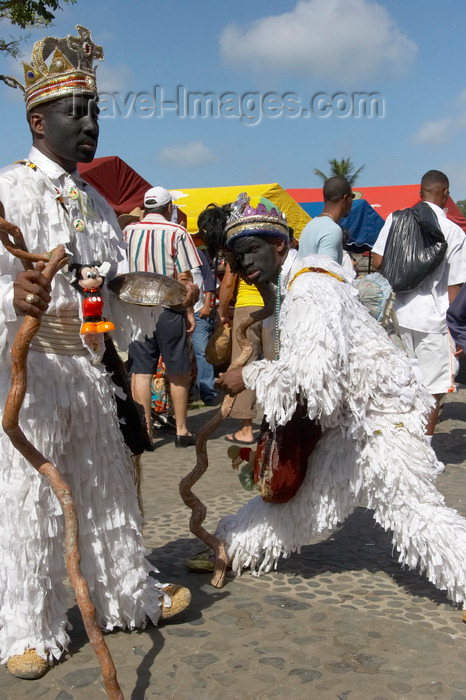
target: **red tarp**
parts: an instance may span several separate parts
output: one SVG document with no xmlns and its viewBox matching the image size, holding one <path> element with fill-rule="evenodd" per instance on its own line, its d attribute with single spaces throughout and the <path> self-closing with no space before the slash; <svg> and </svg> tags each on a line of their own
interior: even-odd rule
<svg viewBox="0 0 466 700">
<path fill-rule="evenodd" d="M 83 179 L 94 187 L 106 200 L 115 211 L 117 216 L 124 213 L 129 213 L 138 207 L 143 208 L 144 193 L 152 186 L 125 162 L 117 156 L 95 158 L 90 164 L 78 163 L 78 169 Z"/>
<path fill-rule="evenodd" d="M 420 184 L 417 185 L 408 185 L 377 187 L 364 187 L 354 186 L 353 191 L 360 194 L 363 199 L 367 200 L 377 213 L 385 219 L 392 212 L 396 210 L 411 207 L 419 201 Z M 309 189 L 300 188 L 296 189 L 287 189 L 287 191 L 298 203 L 322 201 L 322 188 L 311 188 Z M 448 218 L 458 225 L 466 232 L 466 220 L 450 196 L 445 208 Z"/>
</svg>

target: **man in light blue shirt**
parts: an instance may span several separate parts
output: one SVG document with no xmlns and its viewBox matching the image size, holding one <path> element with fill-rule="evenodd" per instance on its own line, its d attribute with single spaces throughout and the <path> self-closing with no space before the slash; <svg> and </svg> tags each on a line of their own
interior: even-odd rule
<svg viewBox="0 0 466 700">
<path fill-rule="evenodd" d="M 343 218 L 347 216 L 351 209 L 354 196 L 349 181 L 337 175 L 326 180 L 323 188 L 324 208 L 321 214 L 310 221 L 304 228 L 299 239 L 299 256 L 304 257 L 311 254 L 327 255 L 340 264 L 342 264 L 343 253 L 342 230 L 338 223 Z"/>
</svg>

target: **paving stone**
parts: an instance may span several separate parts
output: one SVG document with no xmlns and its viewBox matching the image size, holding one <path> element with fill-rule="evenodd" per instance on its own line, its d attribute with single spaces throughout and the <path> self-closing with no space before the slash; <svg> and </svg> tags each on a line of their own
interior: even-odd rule
<svg viewBox="0 0 466 700">
<path fill-rule="evenodd" d="M 441 682 L 437 682 L 433 681 L 432 683 L 416 686 L 416 692 L 420 695 L 439 697 L 441 697 L 443 690 L 443 686 Z"/>
<path fill-rule="evenodd" d="M 215 663 L 220 660 L 218 657 L 210 653 L 199 653 L 187 657 L 183 657 L 181 660 L 194 668 L 199 669 L 203 669 L 207 666 L 211 664 Z"/>
<path fill-rule="evenodd" d="M 313 681 L 322 677 L 322 673 L 313 669 L 304 669 L 294 669 L 290 671 L 289 676 L 298 676 L 300 681 L 303 683 L 307 683 Z"/>
<path fill-rule="evenodd" d="M 212 633 L 210 631 L 204 630 L 188 629 L 179 627 L 181 628 L 171 628 L 167 629 L 167 634 L 170 636 L 192 638 L 196 638 L 207 637 Z"/>
<path fill-rule="evenodd" d="M 296 611 L 306 610 L 310 608 L 309 604 L 279 595 L 268 595 L 270 596 L 265 596 L 264 601 L 267 603 L 278 607 Z"/>
<path fill-rule="evenodd" d="M 309 646 L 323 642 L 325 638 L 324 635 L 318 635 L 312 634 L 314 635 L 310 635 L 303 637 L 297 637 L 293 640 L 297 645 L 302 646 Z"/>
<path fill-rule="evenodd" d="M 257 673 L 255 677 L 267 685 L 272 686 L 275 682 L 276 684 L 276 677 L 274 676 L 262 673 Z"/>
<path fill-rule="evenodd" d="M 237 684 L 237 679 L 233 676 L 228 676 L 224 674 L 222 674 L 212 673 L 212 678 L 223 687 L 229 687 Z"/>
<path fill-rule="evenodd" d="M 201 617 L 198 619 L 194 620 L 190 620 L 188 623 L 189 625 L 196 626 L 205 625 L 206 623 L 205 619 Z"/>
<path fill-rule="evenodd" d="M 51 687 L 41 687 L 37 684 L 33 683 L 27 689 L 24 693 L 25 697 L 30 698 L 50 698 L 51 694 Z"/>
<path fill-rule="evenodd" d="M 221 613 L 212 617 L 211 619 L 220 624 L 226 626 L 235 624 L 237 620 L 237 617 L 228 613 Z"/>
<path fill-rule="evenodd" d="M 256 602 L 250 602 L 246 603 L 239 603 L 235 604 L 235 608 L 240 610 L 244 610 L 249 612 L 260 613 L 263 609 L 262 605 L 260 603 Z"/>
<path fill-rule="evenodd" d="M 194 599 L 190 608 L 178 621 L 142 631 L 114 633 L 105 637 L 117 664 L 118 677 L 126 698 L 134 700 L 292 700 L 386 700 L 431 697 L 441 700 L 466 700 L 466 636 L 461 611 L 450 605 L 444 595 L 416 574 L 400 567 L 392 550 L 391 536 L 375 525 L 371 512 L 359 508 L 330 535 L 324 533 L 287 559 L 278 562 L 278 569 L 258 578 L 246 572 L 239 579 L 228 573 L 223 590 L 211 587 L 209 574 L 188 573 L 184 561 L 205 547 L 189 531 L 189 510 L 179 501 L 178 482 L 194 465 L 194 453 L 175 449 L 172 441 L 156 437 L 160 445 L 154 453 L 143 456 L 143 492 L 146 521 L 144 540 L 161 581 L 174 581 L 190 587 Z M 72 651 L 43 678 L 31 684 L 14 678 L 0 667 L 0 700 L 29 700 L 34 697 L 55 700 L 101 700 L 105 695 L 94 653 L 87 640 L 72 593 L 69 589 Z M 436 449 L 446 468 L 436 481 L 448 504 L 466 515 L 466 386 L 447 398 L 447 408 L 454 411 L 455 419 L 440 422 Z M 236 426 L 229 418 L 209 447 L 210 470 L 194 489 L 207 506 L 206 528 L 213 532 L 220 517 L 234 512 L 251 497 L 238 486 L 238 480 L 228 464 L 223 436 Z M 194 410 L 189 417 L 190 427 L 197 432 L 207 409 Z M 84 678 L 87 685 L 79 686 L 66 681 Z M 170 464 L 170 470 L 160 469 L 160 464 Z"/>
<path fill-rule="evenodd" d="M 330 670 L 334 673 L 345 673 L 354 671 L 354 666 L 351 664 L 346 663 L 342 662 L 333 662 L 329 664 L 329 666 Z"/>
<path fill-rule="evenodd" d="M 86 668 L 68 673 L 63 678 L 63 684 L 71 688 L 83 688 L 92 685 L 97 679 L 101 680 L 101 669 L 96 667 Z"/>
<path fill-rule="evenodd" d="M 386 686 L 395 693 L 399 694 L 399 695 L 411 693 L 413 691 L 413 687 L 411 685 L 403 683 L 390 683 Z"/>
<path fill-rule="evenodd" d="M 262 664 L 271 666 L 275 668 L 281 669 L 285 668 L 286 664 L 285 660 L 283 658 L 277 657 L 263 657 L 259 659 L 259 663 Z"/>
</svg>

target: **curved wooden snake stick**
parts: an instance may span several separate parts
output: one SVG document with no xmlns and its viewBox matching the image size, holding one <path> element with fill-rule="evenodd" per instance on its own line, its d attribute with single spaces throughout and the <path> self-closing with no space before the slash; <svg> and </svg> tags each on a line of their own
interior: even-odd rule
<svg viewBox="0 0 466 700">
<path fill-rule="evenodd" d="M 19 415 L 27 388 L 27 358 L 31 341 L 40 328 L 41 319 L 26 315 L 22 324 L 16 335 L 11 351 L 11 386 L 5 406 L 2 426 L 14 446 L 37 471 L 46 477 L 62 508 L 65 525 L 65 553 L 67 572 L 74 591 L 88 637 L 100 662 L 105 688 L 109 697 L 113 700 L 123 700 L 123 695 L 118 683 L 114 663 L 97 622 L 95 607 L 90 600 L 88 586 L 80 570 L 80 557 L 78 541 L 79 531 L 77 512 L 70 489 L 56 467 L 43 456 L 26 437 L 19 425 Z M 68 257 L 62 244 L 54 249 L 51 254 L 30 254 L 27 250 L 20 230 L 8 222 L 0 214 L 0 239 L 9 252 L 20 259 L 26 269 L 32 269 L 32 263 L 40 260 L 48 262 L 42 273 L 50 282 L 58 270 L 67 263 Z M 13 245 L 8 238 L 8 234 L 16 239 Z"/>
<path fill-rule="evenodd" d="M 184 502 L 192 511 L 189 524 L 191 532 L 204 542 L 215 553 L 215 563 L 213 576 L 211 580 L 212 585 L 219 588 L 223 586 L 225 574 L 228 562 L 224 543 L 214 535 L 208 532 L 202 525 L 208 509 L 192 491 L 192 487 L 203 475 L 208 467 L 207 441 L 222 422 L 229 414 L 236 398 L 226 395 L 221 406 L 215 415 L 200 430 L 196 443 L 196 453 L 197 461 L 193 470 L 180 482 L 179 491 Z M 275 299 L 270 285 L 261 285 L 259 290 L 264 300 L 264 307 L 252 313 L 238 326 L 237 335 L 238 341 L 242 352 L 229 368 L 242 367 L 246 364 L 252 353 L 252 347 L 246 335 L 248 328 L 255 322 L 265 319 L 273 313 Z"/>
</svg>

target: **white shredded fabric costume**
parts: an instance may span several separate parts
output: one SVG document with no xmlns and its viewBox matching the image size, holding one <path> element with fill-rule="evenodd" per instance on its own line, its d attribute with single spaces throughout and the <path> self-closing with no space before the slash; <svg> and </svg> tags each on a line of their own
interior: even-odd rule
<svg viewBox="0 0 466 700">
<path fill-rule="evenodd" d="M 318 420 L 323 430 L 322 437 L 309 459 L 306 477 L 297 494 L 288 502 L 281 504 L 265 503 L 259 495 L 235 513 L 220 520 L 216 535 L 226 543 L 235 574 L 249 566 L 255 575 L 272 570 L 280 556 L 287 557 L 325 530 L 336 527 L 359 506 L 373 509 L 375 521 L 385 529 L 393 531 L 393 544 L 399 552 L 399 561 L 426 574 L 430 581 L 456 603 L 464 602 L 466 590 L 466 520 L 444 503 L 444 498 L 435 486 L 436 477 L 443 467 L 425 438 L 424 430 L 432 399 L 419 382 L 410 360 L 391 341 L 383 329 L 358 300 L 357 290 L 346 272 L 327 256 L 310 256 L 297 260 L 289 254 L 282 267 L 280 284 L 284 295 L 280 311 L 280 356 L 276 361 L 257 361 L 243 368 L 243 378 L 247 387 L 255 390 L 271 426 L 286 424 L 295 412 L 298 395 L 307 401 L 309 418 Z M 297 272 L 307 266 L 323 268 L 345 279 L 340 281 L 325 273 L 303 272 L 290 284 Z"/>
<path fill-rule="evenodd" d="M 131 457 L 120 432 L 115 404 L 115 386 L 103 366 L 81 345 L 81 351 L 57 354 L 36 349 L 33 344 L 28 355 L 28 390 L 20 416 L 20 424 L 29 440 L 56 466 L 70 486 L 77 507 L 80 531 L 81 568 L 97 611 L 99 625 L 105 629 L 145 627 L 148 618 L 157 623 L 164 586 L 148 574 L 156 569 L 148 562 L 140 533 L 141 518 L 133 479 Z M 21 654 L 28 648 L 35 648 L 39 655 L 59 658 L 68 643 L 64 579 L 66 575 L 63 550 L 64 524 L 60 506 L 47 481 L 17 452 L 0 428 L 2 463 L 0 474 L 0 655 L 4 663 L 12 655 Z M 6 219 L 20 227 L 30 252 L 46 252 L 63 243 L 76 262 L 87 264 L 97 260 L 112 263 L 107 279 L 114 277 L 124 249 L 123 238 L 112 209 L 94 189 L 82 182 L 77 172 L 70 175 L 34 148 L 28 156 L 37 169 L 19 163 L 0 170 L 0 200 L 5 205 Z M 13 282 L 22 264 L 5 250 L 0 253 L 0 283 L 1 413 L 9 389 L 11 345 L 23 319 L 17 318 L 13 306 Z M 103 289 L 104 315 L 114 322 L 125 347 L 132 337 L 142 336 L 154 328 L 154 314 L 119 302 L 114 295 Z M 71 274 L 61 270 L 52 281 L 52 300 L 46 317 L 76 324 L 78 345 L 82 298 L 70 283 Z M 84 222 L 84 231 L 77 231 L 73 224 L 77 216 Z"/>
</svg>

